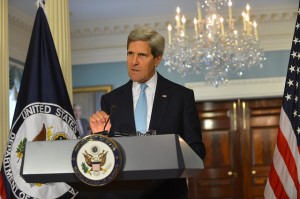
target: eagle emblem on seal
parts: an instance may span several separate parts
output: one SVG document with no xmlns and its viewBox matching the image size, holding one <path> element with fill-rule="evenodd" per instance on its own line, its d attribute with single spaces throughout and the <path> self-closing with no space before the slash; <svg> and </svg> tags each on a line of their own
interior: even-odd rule
<svg viewBox="0 0 300 199">
<path fill-rule="evenodd" d="M 119 148 L 117 143 L 113 140 L 106 136 L 93 134 L 95 135 L 90 135 L 83 138 L 78 142 L 74 148 L 72 155 L 72 166 L 75 174 L 79 180 L 86 184 L 93 186 L 103 186 L 113 181 L 117 177 L 119 173 L 122 169 L 122 154 Z"/>
<path fill-rule="evenodd" d="M 98 176 L 96 175 L 100 175 L 100 171 L 102 171 L 104 174 L 107 170 L 108 169 L 103 167 L 106 163 L 106 158 L 108 151 L 102 150 L 97 146 L 93 146 L 90 151 L 92 151 L 89 153 L 86 149 L 82 155 L 84 156 L 85 162 L 90 168 L 88 168 L 82 169 L 87 173 L 88 173 Z"/>
</svg>

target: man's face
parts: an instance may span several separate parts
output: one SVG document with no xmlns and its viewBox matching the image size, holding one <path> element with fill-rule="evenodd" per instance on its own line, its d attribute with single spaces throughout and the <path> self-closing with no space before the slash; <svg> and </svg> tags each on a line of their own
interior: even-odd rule
<svg viewBox="0 0 300 199">
<path fill-rule="evenodd" d="M 131 42 L 128 46 L 127 54 L 127 58 L 128 74 L 131 80 L 135 82 L 143 83 L 147 81 L 155 74 L 155 70 L 156 66 L 160 63 L 162 57 L 160 56 L 156 57 L 155 59 L 151 53 L 151 49 L 147 41 L 135 41 Z"/>
<path fill-rule="evenodd" d="M 82 113 L 81 108 L 81 107 L 77 105 L 73 107 L 73 111 L 74 113 L 75 119 L 80 119 Z"/>
</svg>

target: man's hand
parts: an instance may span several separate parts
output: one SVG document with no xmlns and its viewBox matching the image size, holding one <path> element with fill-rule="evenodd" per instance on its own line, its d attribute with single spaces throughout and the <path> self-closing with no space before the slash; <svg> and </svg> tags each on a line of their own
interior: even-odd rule
<svg viewBox="0 0 300 199">
<path fill-rule="evenodd" d="M 104 128 L 105 124 L 109 118 L 109 115 L 103 111 L 97 111 L 97 112 L 93 114 L 90 118 L 90 126 L 92 133 L 96 133 L 101 132 L 105 130 L 109 132 L 111 125 L 110 121 L 109 120 L 106 126 L 104 130 Z"/>
</svg>

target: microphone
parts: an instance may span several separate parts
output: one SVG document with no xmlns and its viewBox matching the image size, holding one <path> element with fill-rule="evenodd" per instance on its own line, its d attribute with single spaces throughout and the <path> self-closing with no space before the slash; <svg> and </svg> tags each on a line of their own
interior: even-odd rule
<svg viewBox="0 0 300 199">
<path fill-rule="evenodd" d="M 117 110 L 117 106 L 116 105 L 112 105 L 111 108 L 111 110 L 108 118 L 104 126 L 103 131 L 104 133 L 105 131 L 105 129 L 107 125 L 110 120 L 110 119 L 115 111 Z"/>
<path fill-rule="evenodd" d="M 111 108 L 111 110 L 107 120 L 105 123 L 103 130 L 103 131 L 95 133 L 93 134 L 99 134 L 107 136 L 109 135 L 109 132 L 105 130 L 105 129 L 107 125 L 110 120 L 110 119 L 115 111 L 117 110 L 117 106 L 116 105 L 112 105 Z"/>
</svg>

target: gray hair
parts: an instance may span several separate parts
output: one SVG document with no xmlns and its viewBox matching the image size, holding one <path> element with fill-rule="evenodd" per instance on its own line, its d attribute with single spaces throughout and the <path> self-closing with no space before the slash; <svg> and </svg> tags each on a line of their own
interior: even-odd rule
<svg viewBox="0 0 300 199">
<path fill-rule="evenodd" d="M 136 41 L 144 41 L 148 42 L 149 46 L 150 46 L 152 55 L 155 57 L 162 56 L 164 52 L 165 42 L 165 38 L 156 31 L 153 29 L 147 26 L 142 26 L 144 27 L 138 27 L 131 31 L 128 36 L 127 45 L 127 50 L 130 43 Z"/>
</svg>

